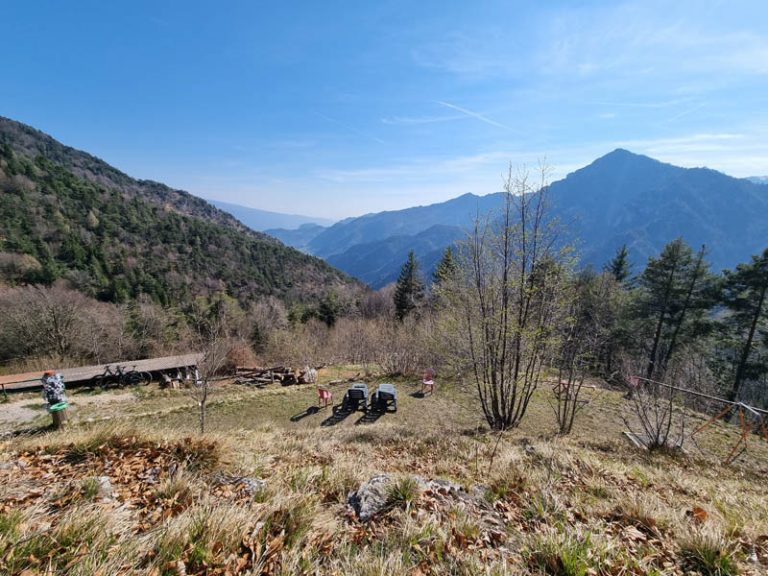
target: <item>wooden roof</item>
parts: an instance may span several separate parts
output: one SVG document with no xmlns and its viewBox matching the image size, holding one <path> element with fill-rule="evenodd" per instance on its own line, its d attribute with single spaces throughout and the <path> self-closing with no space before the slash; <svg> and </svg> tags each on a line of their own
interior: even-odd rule
<svg viewBox="0 0 768 576">
<path fill-rule="evenodd" d="M 54 372 L 62 374 L 65 384 L 87 381 L 96 376 L 103 374 L 108 366 L 114 371 L 118 365 L 130 370 L 134 368 L 139 371 L 154 372 L 197 365 L 202 354 L 190 354 L 140 360 L 115 362 L 108 364 L 70 368 L 61 368 L 55 367 L 51 368 Z M 0 376 L 0 384 L 8 390 L 33 389 L 41 386 L 42 371 Z"/>
</svg>

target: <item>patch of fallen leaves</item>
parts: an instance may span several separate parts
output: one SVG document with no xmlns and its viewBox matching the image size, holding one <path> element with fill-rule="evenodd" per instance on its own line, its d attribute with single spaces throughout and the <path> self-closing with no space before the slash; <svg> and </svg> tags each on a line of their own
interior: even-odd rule
<svg viewBox="0 0 768 576">
<path fill-rule="evenodd" d="M 172 478 L 181 471 L 191 469 L 203 475 L 217 460 L 217 445 L 213 442 L 195 439 L 186 439 L 175 442 L 148 442 L 132 438 L 118 439 L 112 438 L 102 444 L 86 447 L 72 444 L 51 452 L 44 448 L 22 451 L 10 455 L 14 466 L 0 471 L 0 483 L 6 487 L 0 495 L 0 510 L 26 506 L 41 505 L 54 514 L 84 500 L 83 481 L 88 478 L 107 477 L 112 487 L 112 497 L 99 499 L 102 506 L 134 510 L 142 518 L 136 527 L 136 532 L 144 531 L 187 508 L 194 501 L 187 497 L 158 498 L 157 489 L 162 481 Z M 206 483 L 207 492 L 221 499 L 240 500 L 247 497 L 247 491 L 222 483 Z"/>
</svg>

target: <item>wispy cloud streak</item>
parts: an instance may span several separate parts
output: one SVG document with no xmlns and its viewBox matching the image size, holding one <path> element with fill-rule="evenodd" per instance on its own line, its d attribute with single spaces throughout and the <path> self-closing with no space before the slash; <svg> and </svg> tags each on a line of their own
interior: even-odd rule
<svg viewBox="0 0 768 576">
<path fill-rule="evenodd" d="M 390 125 L 413 125 L 434 124 L 448 122 L 465 119 L 467 114 L 460 114 L 462 115 L 440 116 L 406 117 L 397 116 L 382 118 L 380 122 Z"/>
<path fill-rule="evenodd" d="M 459 112 L 467 116 L 478 120 L 487 124 L 507 130 L 509 130 L 509 127 L 486 116 L 477 112 L 443 101 L 436 101 L 436 103 L 445 107 Z"/>
</svg>

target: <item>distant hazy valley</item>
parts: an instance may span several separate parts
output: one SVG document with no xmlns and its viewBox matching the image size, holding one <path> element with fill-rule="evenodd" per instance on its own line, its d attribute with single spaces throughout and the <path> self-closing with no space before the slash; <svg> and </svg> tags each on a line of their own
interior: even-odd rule
<svg viewBox="0 0 768 576">
<path fill-rule="evenodd" d="M 301 215 L 287 214 L 247 207 L 227 202 L 215 200 L 208 201 L 218 208 L 227 212 L 234 216 L 241 222 L 253 230 L 262 231 L 273 228 L 284 229 L 293 229 L 305 226 L 331 226 L 335 221 L 328 219 Z M 286 244 L 292 245 L 288 241 Z"/>
</svg>

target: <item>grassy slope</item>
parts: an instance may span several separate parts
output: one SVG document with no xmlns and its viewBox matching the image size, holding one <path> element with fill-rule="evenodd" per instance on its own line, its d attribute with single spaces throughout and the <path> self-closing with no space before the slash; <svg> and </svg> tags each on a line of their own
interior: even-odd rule
<svg viewBox="0 0 768 576">
<path fill-rule="evenodd" d="M 97 425 L 75 426 L 71 433 L 10 440 L 1 444 L 0 463 L 15 461 L 20 450 L 44 448 L 25 471 L 0 466 L 0 552 L 10 567 L 42 568 L 44 562 L 9 560 L 9 551 L 26 538 L 37 544 L 36 559 L 53 548 L 74 573 L 94 573 L 99 566 L 107 573 L 181 573 L 177 560 L 184 559 L 186 573 L 220 573 L 213 568 L 250 558 L 241 568 L 269 573 L 388 574 L 536 574 L 685 574 L 712 564 L 725 573 L 764 574 L 768 567 L 768 501 L 765 497 L 768 447 L 753 441 L 749 453 L 730 468 L 718 464 L 729 442 L 723 425 L 699 439 L 703 452 L 691 445 L 688 456 L 648 455 L 635 450 L 620 438 L 622 397 L 612 392 L 590 392 L 592 401 L 569 438 L 552 438 L 554 424 L 544 391 L 536 397 L 521 428 L 501 437 L 483 432 L 471 395 L 443 386 L 434 397 L 412 398 L 417 385 L 399 381 L 400 409 L 370 424 L 355 425 L 361 415 L 352 415 L 333 427 L 319 426 L 331 413 L 327 407 L 294 423 L 290 420 L 315 402 L 313 387 L 253 391 L 225 386 L 210 409 L 209 420 L 216 458 L 206 458 L 206 466 L 192 466 L 211 450 L 208 444 L 186 440 L 172 450 L 167 448 L 195 431 L 196 421 L 184 392 L 139 391 L 140 398 L 120 404 L 122 417 Z M 399 481 L 399 505 L 365 525 L 350 516 L 345 505 L 347 492 L 381 471 L 404 479 L 416 474 L 426 478 L 446 478 L 467 487 L 484 486 L 494 515 L 507 525 L 501 540 L 489 529 L 488 519 L 461 505 L 417 494 L 406 480 Z M 104 470 L 111 442 L 132 441 L 118 450 L 123 461 L 131 462 L 131 446 L 150 445 L 157 462 L 173 457 L 186 462 L 189 471 L 172 478 L 161 463 L 160 483 L 146 485 L 126 471 Z M 211 480 L 214 471 L 262 477 L 269 483 L 266 491 L 250 499 Z M 94 502 L 88 477 L 109 474 L 119 494 L 116 502 Z M 61 477 L 36 478 L 34 470 L 41 457 L 71 463 Z M 60 543 L 75 531 L 92 546 L 80 557 L 74 544 L 65 550 Z M 83 404 L 73 418 L 94 417 L 109 411 L 108 404 Z M 132 534 L 118 545 L 110 537 L 118 534 Z M 706 512 L 705 521 L 696 520 L 695 506 Z M 336 386 L 333 392 L 338 403 L 344 387 Z M 763 565 L 748 560 L 754 550 Z M 103 456 L 81 459 L 89 451 Z M 75 495 L 62 500 L 62 490 Z M 329 380 L 340 372 L 323 374 Z"/>
</svg>

